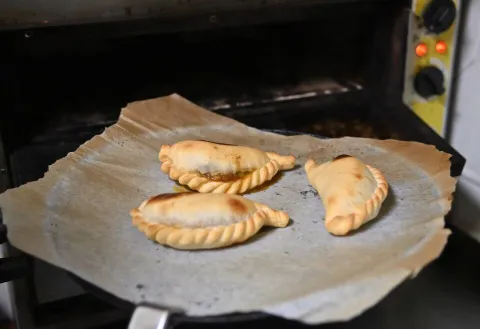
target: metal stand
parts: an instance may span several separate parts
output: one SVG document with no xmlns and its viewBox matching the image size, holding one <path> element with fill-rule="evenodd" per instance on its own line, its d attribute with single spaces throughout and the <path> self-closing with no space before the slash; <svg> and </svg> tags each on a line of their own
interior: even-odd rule
<svg viewBox="0 0 480 329">
<path fill-rule="evenodd" d="M 135 310 L 133 314 L 129 324 L 128 329 L 164 329 L 168 328 L 168 324 L 169 312 L 165 310 L 161 310 L 151 306 L 143 305 L 139 305 Z"/>
</svg>

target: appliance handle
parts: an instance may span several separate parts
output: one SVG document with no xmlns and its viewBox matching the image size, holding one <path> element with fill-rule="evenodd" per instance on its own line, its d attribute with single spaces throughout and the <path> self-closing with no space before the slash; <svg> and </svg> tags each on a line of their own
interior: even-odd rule
<svg viewBox="0 0 480 329">
<path fill-rule="evenodd" d="M 148 305 L 138 305 L 134 311 L 129 323 L 128 329 L 165 329 L 169 328 L 169 321 L 170 312 L 164 309 L 161 309 L 154 306 Z"/>
</svg>

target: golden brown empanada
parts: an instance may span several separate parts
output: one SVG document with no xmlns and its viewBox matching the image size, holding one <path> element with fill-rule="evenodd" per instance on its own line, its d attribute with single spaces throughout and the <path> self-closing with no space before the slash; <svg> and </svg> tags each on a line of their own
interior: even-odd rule
<svg viewBox="0 0 480 329">
<path fill-rule="evenodd" d="M 148 238 L 154 240 L 160 244 L 179 249 L 191 250 L 196 249 L 210 249 L 223 247 L 243 242 L 257 233 L 264 225 L 278 227 L 286 227 L 289 221 L 289 216 L 284 212 L 274 210 L 265 205 L 253 202 L 239 195 L 221 194 L 208 194 L 185 192 L 183 193 L 161 194 L 145 201 L 137 208 L 130 212 L 133 224 L 146 234 Z"/>
<path fill-rule="evenodd" d="M 311 185 L 317 190 L 325 208 L 325 224 L 326 228 L 331 234 L 338 235 L 344 235 L 376 217 L 388 193 L 388 185 L 384 177 L 380 171 L 370 166 L 365 164 L 357 158 L 347 155 L 341 155 L 328 162 L 318 165 L 312 160 L 308 160 L 305 165 L 308 179 Z"/>
<path fill-rule="evenodd" d="M 161 170 L 168 174 L 170 178 L 194 190 L 204 193 L 217 193 L 240 194 L 252 189 L 272 179 L 279 170 L 293 169 L 295 162 L 295 156 L 282 156 L 275 153 L 266 152 L 250 147 L 221 144 L 204 141 L 189 140 L 170 145 L 162 145 L 159 155 L 159 159 L 162 163 Z"/>
</svg>

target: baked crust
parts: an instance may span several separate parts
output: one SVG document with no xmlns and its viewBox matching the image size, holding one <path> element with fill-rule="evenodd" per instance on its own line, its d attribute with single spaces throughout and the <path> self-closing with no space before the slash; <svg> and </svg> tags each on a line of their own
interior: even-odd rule
<svg viewBox="0 0 480 329">
<path fill-rule="evenodd" d="M 371 166 L 365 164 L 357 158 L 347 155 L 340 155 L 331 161 L 318 165 L 311 159 L 306 162 L 305 168 L 309 182 L 318 192 L 325 209 L 325 225 L 327 230 L 334 235 L 345 235 L 373 219 L 377 216 L 383 202 L 388 194 L 388 184 L 383 175 L 379 170 Z"/>
<path fill-rule="evenodd" d="M 159 155 L 162 171 L 169 175 L 170 179 L 175 180 L 193 190 L 203 193 L 216 193 L 239 194 L 244 193 L 272 179 L 279 171 L 293 168 L 295 164 L 295 156 L 284 156 L 271 152 L 265 152 L 251 147 L 223 144 L 201 141 L 188 140 L 171 145 L 162 145 Z"/>
<path fill-rule="evenodd" d="M 289 215 L 282 211 L 274 210 L 265 205 L 253 202 L 239 195 L 219 194 L 207 194 L 186 192 L 182 193 L 161 194 L 145 201 L 137 208 L 131 210 L 132 223 L 150 239 L 173 248 L 184 250 L 211 249 L 224 247 L 244 242 L 258 232 L 263 226 L 286 227 L 289 221 Z"/>
</svg>

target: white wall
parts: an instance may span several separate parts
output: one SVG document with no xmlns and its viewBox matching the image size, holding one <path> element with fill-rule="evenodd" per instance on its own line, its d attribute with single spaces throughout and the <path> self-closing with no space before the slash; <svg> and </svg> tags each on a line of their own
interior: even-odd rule
<svg viewBox="0 0 480 329">
<path fill-rule="evenodd" d="M 480 1 L 476 0 L 462 1 L 468 6 L 464 12 L 465 25 L 460 55 L 458 59 L 458 75 L 456 83 L 456 98 L 453 107 L 450 143 L 468 160 L 463 174 L 459 181 L 452 211 L 452 223 L 480 241 Z"/>
</svg>

